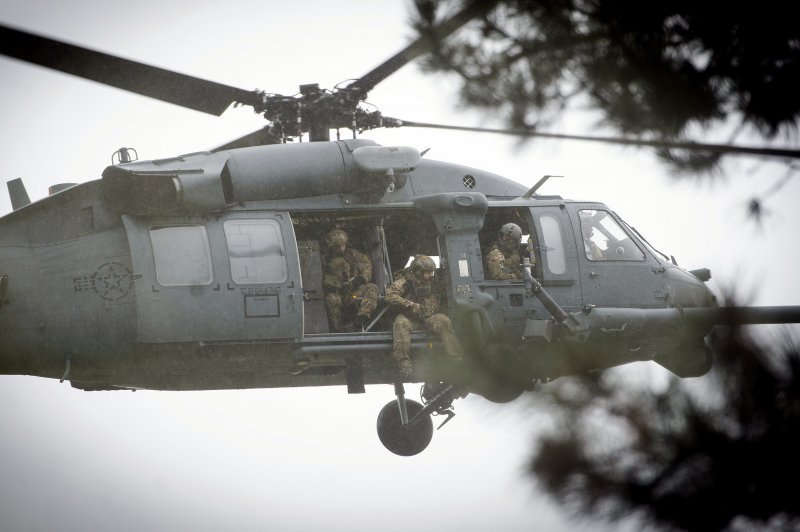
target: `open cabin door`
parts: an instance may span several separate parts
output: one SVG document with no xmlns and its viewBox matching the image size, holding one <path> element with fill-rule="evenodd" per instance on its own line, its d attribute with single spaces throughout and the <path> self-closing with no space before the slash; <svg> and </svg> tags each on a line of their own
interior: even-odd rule
<svg viewBox="0 0 800 532">
<path fill-rule="evenodd" d="M 142 277 L 136 281 L 137 341 L 149 343 L 202 341 L 268 341 L 296 339 L 302 337 L 303 315 L 299 263 L 293 228 L 288 213 L 260 212 L 236 212 L 213 216 L 123 217 L 135 274 Z"/>
</svg>

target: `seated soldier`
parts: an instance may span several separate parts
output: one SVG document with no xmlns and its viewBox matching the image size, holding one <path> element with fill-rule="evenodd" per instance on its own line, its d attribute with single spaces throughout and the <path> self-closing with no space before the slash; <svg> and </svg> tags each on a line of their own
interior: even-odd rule
<svg viewBox="0 0 800 532">
<path fill-rule="evenodd" d="M 413 372 L 413 366 L 409 355 L 411 342 L 411 330 L 423 328 L 440 336 L 446 353 L 451 360 L 460 361 L 463 356 L 461 346 L 455 334 L 451 320 L 443 312 L 446 303 L 443 285 L 435 279 L 435 263 L 430 257 L 418 254 L 413 261 L 409 270 L 390 285 L 386 292 L 385 302 L 396 314 L 393 325 L 393 346 L 392 355 L 397 365 L 398 371 L 402 377 L 410 377 Z"/>
<path fill-rule="evenodd" d="M 496 243 L 491 247 L 486 257 L 486 279 L 493 280 L 523 280 L 522 261 L 519 254 L 519 248 L 521 243 L 522 231 L 518 225 L 513 223 L 505 223 L 498 232 Z"/>
<path fill-rule="evenodd" d="M 363 330 L 368 323 L 377 305 L 378 297 L 378 287 L 372 282 L 372 265 L 368 255 L 348 246 L 348 235 L 342 229 L 334 228 L 326 236 L 327 254 L 324 265 L 323 285 L 329 322 L 332 332 L 349 332 Z"/>
</svg>

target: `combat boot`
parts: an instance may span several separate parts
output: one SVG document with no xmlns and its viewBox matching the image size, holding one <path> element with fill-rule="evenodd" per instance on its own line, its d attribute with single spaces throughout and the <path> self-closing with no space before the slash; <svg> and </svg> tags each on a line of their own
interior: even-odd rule
<svg viewBox="0 0 800 532">
<path fill-rule="evenodd" d="M 331 332 L 339 333 L 342 332 L 346 332 L 346 328 L 344 323 L 342 321 L 340 316 L 329 316 L 329 321 Z"/>
</svg>

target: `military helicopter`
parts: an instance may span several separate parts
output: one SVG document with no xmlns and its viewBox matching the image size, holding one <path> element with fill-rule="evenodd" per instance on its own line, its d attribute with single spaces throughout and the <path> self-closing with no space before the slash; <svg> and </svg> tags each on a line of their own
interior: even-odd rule
<svg viewBox="0 0 800 532">
<path fill-rule="evenodd" d="M 246 91 L 166 71 L 9 28 L 1 28 L 2 54 L 208 113 L 220 115 L 232 102 L 250 106 L 267 118 L 271 125 L 212 151 L 139 162 L 130 150 L 121 150 L 99 180 L 54 188 L 52 196 L 31 204 L 20 180 L 8 183 L 14 211 L 0 220 L 0 329 L 3 333 L 0 373 L 60 378 L 83 390 L 163 389 L 170 390 L 346 385 L 349 393 L 363 393 L 365 384 L 394 383 L 396 396 L 378 415 L 378 436 L 395 454 L 414 455 L 425 449 L 433 436 L 432 414 L 451 416 L 455 380 L 468 376 L 469 391 L 499 402 L 510 401 L 539 382 L 649 359 L 684 377 L 704 374 L 712 362 L 703 337 L 726 314 L 705 284 L 711 273 L 705 270 L 685 271 L 659 252 L 604 204 L 538 194 L 544 180 L 529 188 L 489 172 L 431 160 L 406 146 L 381 146 L 364 139 L 330 141 L 331 129 L 363 130 L 402 124 L 358 105 L 368 91 L 426 48 L 419 40 L 354 83 L 332 91 L 305 84 L 296 98 Z M 332 226 L 344 228 L 370 252 L 376 282 L 382 293 L 409 259 L 419 253 L 437 257 L 450 301 L 450 314 L 468 353 L 467 368 L 455 370 L 442 360 L 439 343 L 422 331 L 413 333 L 415 376 L 400 380 L 388 356 L 392 340 L 390 310 L 383 305 L 362 332 L 331 333 L 321 284 L 325 232 Z M 483 261 L 499 227 L 512 220 L 526 235 L 524 279 L 502 281 L 487 279 Z M 738 320 L 749 323 L 798 321 L 797 308 L 738 308 Z M 425 381 L 423 404 L 406 398 L 403 383 Z M 474 13 L 461 13 L 444 26 L 441 37 L 472 17 Z M 286 143 L 308 132 L 311 143 Z M 601 250 L 593 256 L 590 242 Z"/>
</svg>

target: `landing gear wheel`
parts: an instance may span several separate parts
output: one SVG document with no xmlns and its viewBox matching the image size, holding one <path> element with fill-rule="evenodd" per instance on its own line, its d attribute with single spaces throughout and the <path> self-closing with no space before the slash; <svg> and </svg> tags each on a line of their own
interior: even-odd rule
<svg viewBox="0 0 800 532">
<path fill-rule="evenodd" d="M 413 424 L 403 425 L 397 401 L 393 401 L 386 404 L 379 413 L 377 421 L 377 430 L 380 441 L 392 453 L 402 456 L 413 456 L 423 451 L 429 444 L 433 436 L 433 423 L 429 415 L 424 415 L 414 420 Z M 405 399 L 409 421 L 423 409 L 423 405 L 415 401 Z"/>
</svg>

